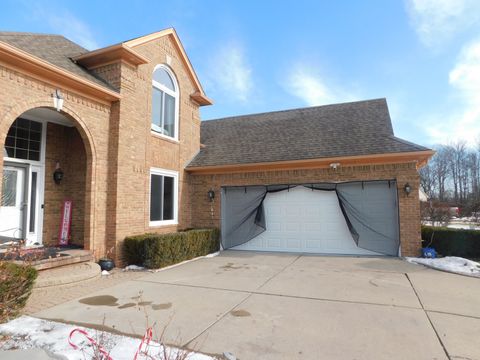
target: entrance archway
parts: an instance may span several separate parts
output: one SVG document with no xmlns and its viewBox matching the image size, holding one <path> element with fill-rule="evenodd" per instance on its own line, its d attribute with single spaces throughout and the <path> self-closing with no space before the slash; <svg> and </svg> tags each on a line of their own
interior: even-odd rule
<svg viewBox="0 0 480 360">
<path fill-rule="evenodd" d="M 94 150 L 91 137 L 84 123 L 74 112 L 67 108 L 60 113 L 42 103 L 25 111 L 19 111 L 16 117 L 11 110 L 0 123 L 0 145 L 3 153 L 0 160 L 2 179 L 2 185 L 0 205 L 0 241 L 14 238 L 26 240 L 27 244 L 57 245 L 59 241 L 59 230 L 62 217 L 62 206 L 65 200 L 72 201 L 72 217 L 69 243 L 92 250 L 93 198 Z M 56 168 L 60 168 L 64 175 L 59 183 L 54 182 L 53 174 Z"/>
</svg>

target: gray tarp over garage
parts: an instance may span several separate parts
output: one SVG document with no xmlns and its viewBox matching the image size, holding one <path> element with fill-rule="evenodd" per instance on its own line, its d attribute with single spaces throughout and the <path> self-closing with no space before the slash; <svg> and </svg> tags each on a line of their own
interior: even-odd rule
<svg viewBox="0 0 480 360">
<path fill-rule="evenodd" d="M 267 230 L 267 222 L 265 218 L 264 201 L 268 194 L 287 191 L 300 186 L 316 191 L 326 191 L 335 192 L 340 209 L 353 241 L 360 248 L 387 255 L 397 256 L 399 247 L 398 203 L 396 181 L 392 180 L 380 181 L 370 181 L 335 183 L 298 184 L 283 185 L 222 187 L 222 244 L 225 249 L 241 245 L 253 239 Z M 322 219 L 320 215 L 317 222 L 322 223 Z M 313 195 L 311 201 L 316 201 Z"/>
</svg>

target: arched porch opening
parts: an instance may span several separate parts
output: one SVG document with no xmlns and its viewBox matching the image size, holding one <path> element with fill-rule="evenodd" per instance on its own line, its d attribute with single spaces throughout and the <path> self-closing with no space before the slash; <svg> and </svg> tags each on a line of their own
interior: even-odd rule
<svg viewBox="0 0 480 360">
<path fill-rule="evenodd" d="M 92 167 L 94 150 L 84 126 L 75 115 L 67 110 L 59 112 L 47 106 L 38 106 L 24 111 L 14 118 L 4 120 L 0 127 L 0 145 L 2 150 L 0 196 L 0 243 L 17 239 L 25 240 L 27 245 L 36 245 L 55 246 L 67 240 L 68 244 L 87 249 L 92 249 L 92 189 L 93 177 Z M 68 235 L 60 232 L 62 221 L 69 218 L 64 206 L 67 201 L 71 206 L 71 216 Z M 63 173 L 62 179 L 54 179 L 54 172 Z"/>
</svg>

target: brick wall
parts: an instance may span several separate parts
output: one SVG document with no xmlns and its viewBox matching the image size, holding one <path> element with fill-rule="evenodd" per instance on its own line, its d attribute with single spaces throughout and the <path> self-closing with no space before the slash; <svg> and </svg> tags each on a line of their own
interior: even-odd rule
<svg viewBox="0 0 480 360">
<path fill-rule="evenodd" d="M 190 226 L 191 218 L 188 187 L 184 167 L 200 149 L 200 124 L 199 107 L 189 96 L 196 90 L 170 35 L 134 48 L 149 59 L 150 63 L 135 68 L 124 62 L 113 63 L 96 68 L 92 71 L 121 92 L 122 101 L 108 104 L 88 99 L 66 89 L 61 89 L 65 96 L 64 113 L 75 125 L 78 130 L 77 134 L 54 124 L 48 124 L 44 226 L 44 240 L 48 245 L 57 242 L 61 205 L 62 201 L 68 197 L 74 199 L 72 238 L 75 243 L 84 243 L 85 247 L 95 251 L 96 256 L 103 255 L 108 248 L 115 247 L 118 256 L 121 243 L 125 236 L 149 231 L 168 232 Z M 25 111 L 38 107 L 52 107 L 51 95 L 57 87 L 0 65 L 0 93 L 9 95 L 0 97 L 0 148 L 4 143 L 6 134 L 13 121 Z M 154 66 L 168 63 L 174 73 L 180 89 L 179 108 L 179 141 L 175 142 L 151 134 L 151 83 Z M 179 226 L 149 227 L 149 174 L 152 167 L 179 171 Z M 61 185 L 54 185 L 51 177 L 58 159 L 66 175 Z M 0 171 L 4 160 L 0 159 Z"/>
<path fill-rule="evenodd" d="M 110 104 L 90 99 L 60 87 L 65 97 L 64 107 L 62 113 L 75 124 L 75 128 L 62 129 L 51 123 L 48 128 L 47 153 L 45 183 L 46 187 L 44 221 L 44 233 L 46 242 L 56 242 L 58 234 L 60 206 L 64 196 L 72 196 L 75 202 L 73 234 L 75 243 L 83 241 L 86 248 L 94 251 L 96 256 L 103 255 L 105 249 L 107 216 L 108 160 L 109 129 L 111 121 Z M 59 87 L 37 79 L 0 65 L 0 126 L 0 149 L 3 149 L 5 138 L 12 123 L 24 112 L 39 107 L 53 107 L 52 94 Z M 57 157 L 61 159 L 61 165 L 65 173 L 64 188 L 68 181 L 72 192 L 63 192 L 53 187 L 52 175 Z M 73 190 L 84 187 L 84 195 Z M 3 168 L 3 157 L 0 156 L 0 172 Z M 84 146 L 81 152 L 80 139 Z"/>
<path fill-rule="evenodd" d="M 125 236 L 150 232 L 171 232 L 190 226 L 191 220 L 188 185 L 185 180 L 184 166 L 198 153 L 200 142 L 200 124 L 199 107 L 189 96 L 196 90 L 171 39 L 169 36 L 143 44 L 134 50 L 152 61 L 136 68 L 124 63 L 111 64 L 95 69 L 97 74 L 121 90 L 122 100 L 112 107 L 112 117 L 116 119 L 111 125 L 110 131 L 109 174 L 109 188 L 108 211 L 110 221 L 107 225 L 108 236 L 107 247 L 117 246 L 117 261 L 121 263 L 121 246 Z M 151 133 L 151 106 L 152 76 L 155 65 L 167 63 L 167 55 L 170 60 L 168 65 L 174 73 L 180 89 L 179 106 L 179 142 L 167 139 Z M 169 226 L 149 227 L 149 201 L 150 171 L 151 167 L 178 171 L 179 186 L 178 225 Z"/>
<path fill-rule="evenodd" d="M 85 194 L 86 176 L 86 155 L 84 146 L 80 135 L 74 127 L 67 127 L 48 122 L 46 140 L 45 169 L 44 221 L 43 234 L 43 243 L 47 245 L 54 245 L 58 243 L 58 234 L 61 218 L 61 213 L 63 201 L 68 199 L 73 201 L 72 216 L 71 239 L 71 244 L 84 245 Z M 60 184 L 56 184 L 53 179 L 53 174 L 58 160 L 64 173 L 64 178 Z"/>
<path fill-rule="evenodd" d="M 192 211 L 195 215 L 192 220 L 192 227 L 209 227 L 213 226 L 220 227 L 220 190 L 222 186 L 272 184 L 281 184 L 311 182 L 337 182 L 359 180 L 366 180 L 397 179 L 399 200 L 400 237 L 403 256 L 418 256 L 421 246 L 420 223 L 420 208 L 418 195 L 419 181 L 419 176 L 414 163 L 398 164 L 340 167 L 336 170 L 331 169 L 295 170 L 270 171 L 204 175 L 191 174 L 189 178 L 191 186 Z M 414 190 L 409 196 L 404 195 L 403 186 L 408 182 Z M 217 193 L 213 204 L 208 199 L 207 193 L 211 188 Z"/>
</svg>

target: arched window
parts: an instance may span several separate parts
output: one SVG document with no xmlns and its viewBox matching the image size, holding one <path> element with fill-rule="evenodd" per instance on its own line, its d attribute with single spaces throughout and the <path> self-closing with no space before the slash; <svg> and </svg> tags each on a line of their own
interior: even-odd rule
<svg viewBox="0 0 480 360">
<path fill-rule="evenodd" d="M 152 87 L 152 123 L 151 127 L 153 131 L 178 140 L 178 104 L 179 92 L 176 80 L 170 69 L 163 65 L 158 65 L 153 72 Z"/>
</svg>

